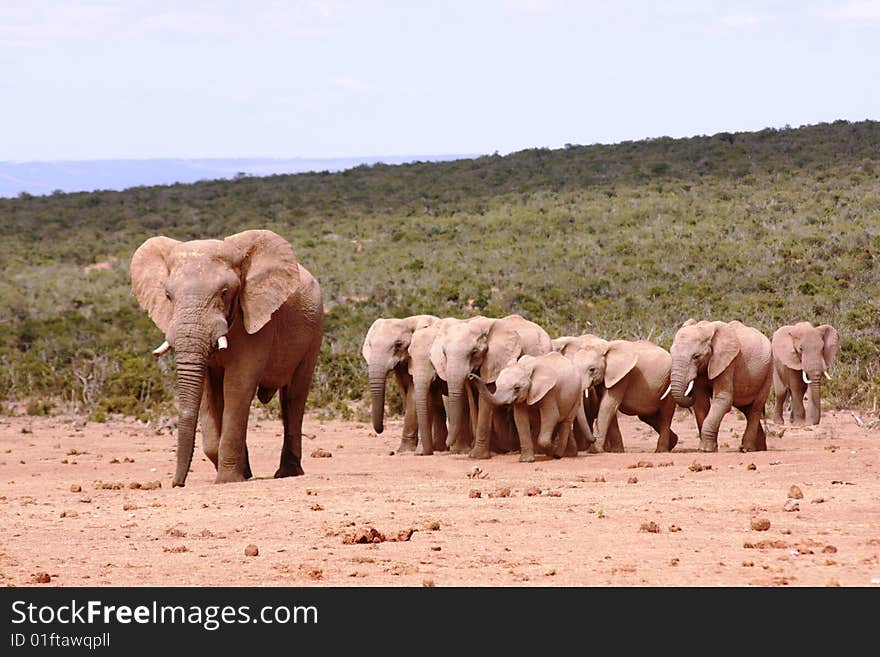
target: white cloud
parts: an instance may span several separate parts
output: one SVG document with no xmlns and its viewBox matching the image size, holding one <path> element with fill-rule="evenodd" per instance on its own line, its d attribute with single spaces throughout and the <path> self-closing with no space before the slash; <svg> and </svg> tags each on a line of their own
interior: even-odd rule
<svg viewBox="0 0 880 657">
<path fill-rule="evenodd" d="M 880 24 L 880 0 L 857 0 L 822 12 L 823 16 L 848 23 L 848 24 L 859 27 Z"/>
</svg>

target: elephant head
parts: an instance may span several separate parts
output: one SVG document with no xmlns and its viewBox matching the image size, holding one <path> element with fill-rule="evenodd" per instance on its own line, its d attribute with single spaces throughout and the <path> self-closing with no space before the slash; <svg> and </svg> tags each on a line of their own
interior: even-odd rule
<svg viewBox="0 0 880 657">
<path fill-rule="evenodd" d="M 820 415 L 820 396 L 822 377 L 831 378 L 827 371 L 837 355 L 839 343 L 838 331 L 828 324 L 814 327 L 810 322 L 804 321 L 793 325 L 783 326 L 773 333 L 771 344 L 774 358 L 792 370 L 799 370 L 804 381 L 808 388 L 807 423 L 812 424 L 818 423 Z"/>
<path fill-rule="evenodd" d="M 698 376 L 704 376 L 711 380 L 716 379 L 732 362 L 741 351 L 740 343 L 735 331 L 729 324 L 723 322 L 697 321 L 689 318 L 675 334 L 670 351 L 672 359 L 670 390 L 677 404 L 683 407 L 690 407 L 694 404 L 693 388 L 694 382 Z"/>
<path fill-rule="evenodd" d="M 408 349 L 414 331 L 429 326 L 438 319 L 430 315 L 417 315 L 401 319 L 391 318 L 380 318 L 374 321 L 365 337 L 362 348 L 362 354 L 368 366 L 371 397 L 371 411 L 373 427 L 378 435 L 384 431 L 384 415 L 386 380 L 388 373 L 400 366 L 407 367 L 409 359 Z"/>
<path fill-rule="evenodd" d="M 481 395 L 495 406 L 518 404 L 534 405 L 541 401 L 557 383 L 559 375 L 559 365 L 547 360 L 524 354 L 515 363 L 502 369 L 495 380 L 495 389 L 494 393 L 489 390 L 482 378 L 472 373 L 468 376 L 476 385 Z M 550 449 L 551 443 L 539 445 L 545 449 Z"/>
<path fill-rule="evenodd" d="M 177 393 L 179 410 L 177 464 L 173 486 L 183 486 L 191 463 L 195 434 L 208 360 L 219 350 L 228 348 L 234 352 L 236 345 L 227 341 L 227 335 L 234 324 L 240 323 L 246 333 L 253 334 L 261 330 L 299 284 L 299 269 L 292 247 L 285 239 L 269 230 L 250 230 L 219 240 L 198 240 L 182 242 L 162 236 L 150 238 L 137 249 L 132 258 L 130 268 L 132 293 L 165 336 L 165 343 L 153 352 L 157 356 L 173 348 L 177 367 Z"/>
<path fill-rule="evenodd" d="M 636 365 L 638 357 L 632 348 L 632 343 L 624 341 L 608 341 L 597 339 L 587 343 L 586 347 L 577 349 L 571 358 L 581 375 L 585 394 L 589 393 L 588 388 L 601 384 L 606 388 L 611 388 L 622 380 Z"/>
</svg>

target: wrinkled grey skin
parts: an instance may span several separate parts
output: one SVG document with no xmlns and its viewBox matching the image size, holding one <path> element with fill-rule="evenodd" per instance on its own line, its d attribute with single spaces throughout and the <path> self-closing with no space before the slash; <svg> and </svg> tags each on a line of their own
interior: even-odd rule
<svg viewBox="0 0 880 657">
<path fill-rule="evenodd" d="M 433 325 L 418 329 L 413 333 L 409 347 L 409 373 L 413 382 L 413 394 L 418 424 L 418 444 L 415 451 L 415 455 L 431 455 L 435 451 L 447 451 L 447 437 L 446 414 L 443 397 L 447 392 L 446 382 L 438 377 L 436 371 L 430 361 L 430 350 L 439 328 L 441 320 Z"/>
<path fill-rule="evenodd" d="M 147 240 L 134 252 L 130 267 L 133 294 L 164 334 L 168 348 L 173 351 L 177 367 L 178 434 L 177 465 L 172 486 L 184 486 L 192 459 L 197 424 L 201 424 L 204 452 L 217 469 L 216 483 L 243 481 L 251 476 L 246 447 L 247 421 L 254 394 L 267 404 L 278 391 L 285 432 L 277 478 L 304 474 L 301 465 L 301 432 L 304 410 L 323 335 L 323 305 L 320 288 L 313 276 L 296 261 L 291 244 L 270 230 L 250 230 L 219 240 L 195 240 L 184 243 L 161 235 Z"/>
<path fill-rule="evenodd" d="M 494 391 L 490 391 L 480 377 L 471 373 L 468 378 L 475 383 L 481 396 L 495 407 L 512 405 L 520 444 L 520 462 L 531 462 L 535 460 L 534 452 L 535 444 L 546 453 L 555 457 L 577 455 L 577 446 L 571 433 L 574 420 L 586 424 L 581 401 L 584 391 L 581 374 L 570 361 L 554 351 L 538 357 L 524 355 L 514 364 L 504 368 L 497 377 Z"/>
<path fill-rule="evenodd" d="M 671 394 L 679 406 L 692 408 L 700 435 L 699 451 L 718 451 L 717 439 L 720 424 L 724 416 L 734 407 L 745 415 L 747 424 L 741 442 L 741 451 L 755 451 L 766 450 L 766 435 L 761 423 L 771 383 L 772 358 L 770 340 L 759 331 L 737 321 L 725 322 L 696 321 L 689 318 L 675 334 L 670 351 L 672 362 L 670 386 Z"/>
<path fill-rule="evenodd" d="M 374 429 L 378 435 L 384 431 L 384 415 L 386 380 L 389 373 L 393 371 L 404 406 L 404 418 L 402 434 L 398 452 L 411 452 L 415 450 L 418 442 L 418 423 L 413 392 L 413 381 L 409 369 L 409 346 L 414 330 L 432 325 L 438 318 L 431 315 L 417 315 L 404 318 L 380 318 L 375 320 L 366 334 L 362 348 L 362 354 L 367 364 L 372 405 L 371 416 Z"/>
<path fill-rule="evenodd" d="M 442 326 L 432 345 L 430 359 L 439 377 L 446 381 L 448 390 L 447 405 L 449 436 L 447 440 L 454 454 L 468 449 L 465 440 L 467 424 L 475 426 L 473 445 L 468 453 L 471 458 L 483 459 L 490 458 L 490 443 L 494 432 L 496 436 L 493 447 L 501 446 L 509 424 L 492 405 L 478 403 L 472 382 L 468 381 L 468 373 L 478 373 L 487 384 L 493 384 L 501 369 L 525 354 L 537 356 L 552 351 L 549 335 L 539 326 L 516 314 L 498 319 L 479 316 L 465 320 L 452 320 Z"/>
<path fill-rule="evenodd" d="M 828 371 L 836 356 L 839 344 L 838 331 L 829 325 L 814 326 L 807 321 L 781 327 L 774 332 L 771 342 L 773 358 L 773 385 L 775 396 L 773 421 L 783 424 L 783 409 L 787 397 L 791 397 L 790 422 L 796 425 L 818 425 L 821 418 L 821 388 L 824 377 L 830 378 Z M 806 394 L 806 409 L 804 402 Z"/>
</svg>

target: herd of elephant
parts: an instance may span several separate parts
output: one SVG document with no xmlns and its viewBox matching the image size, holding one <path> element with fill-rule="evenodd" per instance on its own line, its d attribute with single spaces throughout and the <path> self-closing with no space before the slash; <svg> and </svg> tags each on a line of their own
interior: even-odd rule
<svg viewBox="0 0 880 657">
<path fill-rule="evenodd" d="M 448 450 L 475 458 L 489 458 L 492 452 L 520 451 L 520 461 L 534 462 L 536 450 L 553 457 L 572 456 L 580 452 L 625 451 L 617 413 L 638 417 L 658 434 L 656 452 L 672 451 L 679 439 L 670 426 L 677 406 L 693 409 L 701 451 L 717 451 L 719 427 L 725 415 L 734 407 L 745 415 L 746 423 L 740 448 L 744 452 L 766 450 L 766 435 L 761 421 L 772 384 L 775 394 L 774 421 L 782 424 L 785 402 L 790 399 L 790 421 L 795 424 L 818 424 L 821 416 L 821 385 L 838 351 L 839 336 L 834 327 L 803 322 L 778 328 L 770 340 L 761 331 L 738 322 L 687 320 L 677 331 L 669 351 L 649 341 L 606 340 L 593 334 L 552 338 L 543 328 L 517 314 L 497 319 L 481 316 L 464 319 L 419 315 L 403 318 L 377 318 L 364 339 L 362 354 L 368 366 L 373 427 L 377 433 L 383 432 L 386 378 L 393 371 L 405 409 L 400 450 L 425 455 Z"/>
<path fill-rule="evenodd" d="M 758 331 L 737 322 L 686 322 L 676 334 L 670 353 L 650 342 L 607 341 L 592 335 L 551 339 L 544 329 L 518 315 L 458 319 L 419 315 L 403 319 L 377 319 L 367 333 L 362 350 L 369 367 L 374 429 L 382 432 L 386 376 L 394 370 L 406 408 L 400 450 L 426 454 L 446 449 L 484 459 L 494 451 L 520 451 L 522 461 L 534 460 L 535 445 L 545 453 L 560 456 L 584 450 L 623 451 L 617 412 L 638 416 L 658 432 L 657 450 L 669 451 L 678 441 L 670 427 L 675 405 L 694 408 L 702 450 L 716 450 L 720 420 L 734 405 L 749 418 L 741 447 L 747 450 L 767 449 L 761 420 L 772 379 L 776 392 L 775 420 L 780 423 L 786 397 L 790 395 L 792 421 L 819 423 L 821 382 L 838 349 L 838 333 L 828 325 L 814 327 L 806 322 L 778 329 L 771 342 Z M 316 278 L 298 262 L 288 241 L 270 230 L 247 230 L 224 239 L 180 241 L 163 236 L 150 237 L 133 254 L 130 265 L 131 291 L 166 339 L 152 354 L 174 353 L 178 410 L 177 463 L 172 486 L 184 486 L 192 461 L 197 423 L 201 428 L 204 453 L 216 468 L 216 483 L 242 481 L 252 476 L 246 442 L 249 413 L 254 395 L 265 404 L 278 395 L 283 425 L 283 440 L 276 477 L 302 476 L 302 420 L 323 337 L 324 316 L 322 291 Z"/>
</svg>

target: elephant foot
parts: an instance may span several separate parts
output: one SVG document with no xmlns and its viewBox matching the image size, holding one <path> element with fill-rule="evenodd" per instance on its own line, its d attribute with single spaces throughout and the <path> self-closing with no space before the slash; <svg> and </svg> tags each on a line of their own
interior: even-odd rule
<svg viewBox="0 0 880 657">
<path fill-rule="evenodd" d="M 610 453 L 624 453 L 625 450 L 622 444 L 609 445 L 607 443 L 602 451 Z"/>
<path fill-rule="evenodd" d="M 456 442 L 450 447 L 449 451 L 454 454 L 461 454 L 468 453 L 471 449 L 469 445 L 465 443 L 461 442 Z"/>
<path fill-rule="evenodd" d="M 433 446 L 433 451 L 444 452 L 448 450 L 447 446 L 444 440 L 443 442 L 435 443 Z"/>
<path fill-rule="evenodd" d="M 433 455 L 433 447 L 428 445 L 424 445 L 420 443 L 417 447 L 414 452 L 415 455 L 420 456 Z"/>
<path fill-rule="evenodd" d="M 468 453 L 469 458 L 474 459 L 490 459 L 491 455 L 488 449 L 479 449 L 475 447 Z"/>
<path fill-rule="evenodd" d="M 775 424 L 783 425 L 784 424 L 784 420 L 782 416 L 781 415 L 777 416 L 775 415 L 771 417 L 771 421 Z"/>
<path fill-rule="evenodd" d="M 711 440 L 701 439 L 698 449 L 702 452 L 718 452 L 718 445 L 717 440 Z"/>
<path fill-rule="evenodd" d="M 218 470 L 214 483 L 220 484 L 221 483 L 232 483 L 243 482 L 246 480 L 242 472 L 231 470 Z"/>
<path fill-rule="evenodd" d="M 535 457 L 534 454 L 528 455 L 521 454 L 519 458 L 519 462 L 521 462 L 530 463 L 535 461 Z"/>
<path fill-rule="evenodd" d="M 678 442 L 678 438 L 676 434 L 670 434 L 670 435 L 667 441 L 663 441 L 659 440 L 658 441 L 655 451 L 656 453 L 667 452 L 671 452 Z"/>
<path fill-rule="evenodd" d="M 766 444 L 762 445 L 754 443 L 749 443 L 747 444 L 742 444 L 740 448 L 740 452 L 746 452 L 767 451 Z"/>
<path fill-rule="evenodd" d="M 407 439 L 402 439 L 400 444 L 396 451 L 397 453 L 406 452 L 414 452 L 417 448 L 417 440 Z"/>
<path fill-rule="evenodd" d="M 300 463 L 298 458 L 296 461 L 288 463 L 282 463 L 275 472 L 275 479 L 281 479 L 285 477 L 300 477 L 305 474 Z"/>
<path fill-rule="evenodd" d="M 595 443 L 590 444 L 585 451 L 588 453 L 593 454 L 597 454 L 602 453 L 603 450 L 594 442 Z"/>
</svg>

